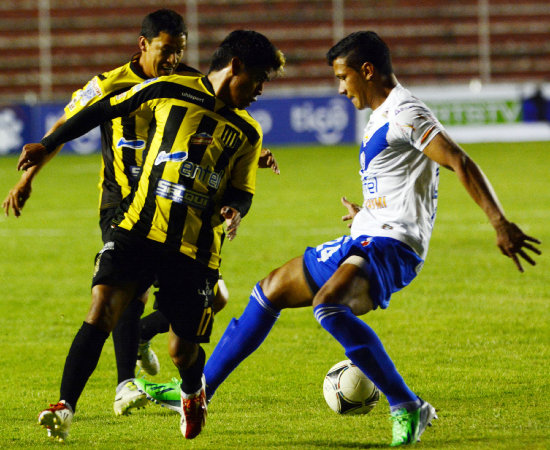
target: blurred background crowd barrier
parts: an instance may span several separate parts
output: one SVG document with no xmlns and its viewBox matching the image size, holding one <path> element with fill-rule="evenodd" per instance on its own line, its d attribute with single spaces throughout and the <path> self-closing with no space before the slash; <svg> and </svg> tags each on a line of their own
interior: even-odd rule
<svg viewBox="0 0 550 450">
<path fill-rule="evenodd" d="M 206 72 L 211 54 L 224 36 L 234 29 L 253 29 L 266 34 L 287 56 L 286 76 L 267 86 L 265 94 L 250 110 L 264 127 L 266 144 L 313 142 L 328 144 L 356 141 L 368 113 L 357 113 L 345 98 L 338 98 L 332 72 L 325 62 L 326 51 L 338 40 L 353 31 L 370 29 L 379 33 L 391 48 L 395 72 L 400 82 L 429 103 L 441 120 L 462 140 L 490 139 L 494 134 L 500 138 L 550 140 L 548 122 L 550 118 L 550 6 L 547 0 L 189 0 L 116 0 L 1 0 L 0 5 L 0 154 L 19 152 L 21 143 L 37 140 L 58 116 L 73 91 L 83 86 L 92 76 L 124 64 L 136 50 L 141 21 L 147 13 L 162 7 L 175 9 L 184 16 L 189 30 L 189 44 L 185 59 L 188 64 Z M 67 149 L 86 153 L 99 149 L 96 131 Z M 509 132 L 501 133 L 504 125 Z"/>
</svg>

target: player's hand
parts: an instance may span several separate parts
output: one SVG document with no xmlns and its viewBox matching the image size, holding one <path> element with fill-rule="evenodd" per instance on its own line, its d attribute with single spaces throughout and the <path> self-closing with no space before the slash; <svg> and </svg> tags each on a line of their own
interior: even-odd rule
<svg viewBox="0 0 550 450">
<path fill-rule="evenodd" d="M 226 226 L 226 232 L 228 240 L 233 240 L 237 234 L 237 230 L 240 224 L 241 220 L 241 213 L 234 208 L 227 206 L 223 206 L 220 213 L 225 220 Z"/>
<path fill-rule="evenodd" d="M 342 220 L 345 221 L 352 220 L 359 211 L 360 211 L 361 207 L 358 205 L 347 200 L 345 196 L 341 198 L 341 200 L 342 204 L 347 208 L 348 212 L 349 213 L 343 216 L 342 215 Z M 348 224 L 348 228 L 351 228 L 351 224 L 352 223 Z"/>
<path fill-rule="evenodd" d="M 39 164 L 44 160 L 47 155 L 46 148 L 40 143 L 29 143 L 24 146 L 20 155 L 17 166 L 17 170 L 25 170 L 29 168 Z"/>
<path fill-rule="evenodd" d="M 272 153 L 269 149 L 263 148 L 261 152 L 258 163 L 258 168 L 270 168 L 276 174 L 280 174 L 280 172 L 277 161 Z"/>
<path fill-rule="evenodd" d="M 529 254 L 526 253 L 525 248 L 540 256 L 541 251 L 530 243 L 540 244 L 540 241 L 532 237 L 525 235 L 521 229 L 516 224 L 509 222 L 507 222 L 496 228 L 497 234 L 497 245 L 503 254 L 511 258 L 520 272 L 524 271 L 521 262 L 518 256 L 532 265 L 536 265 L 536 263 Z"/>
<path fill-rule="evenodd" d="M 12 210 L 15 217 L 19 217 L 21 215 L 21 211 L 25 203 L 30 196 L 32 188 L 31 187 L 31 183 L 23 180 L 20 180 L 9 192 L 7 196 L 4 200 L 2 206 L 4 210 L 6 216 L 9 216 L 10 209 Z"/>
</svg>

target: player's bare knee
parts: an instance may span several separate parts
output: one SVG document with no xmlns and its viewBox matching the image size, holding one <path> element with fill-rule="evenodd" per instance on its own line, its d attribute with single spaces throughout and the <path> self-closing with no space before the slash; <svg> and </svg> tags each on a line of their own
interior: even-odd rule
<svg viewBox="0 0 550 450">
<path fill-rule="evenodd" d="M 311 306 L 313 295 L 310 287 L 303 272 L 303 257 L 297 257 L 271 272 L 267 277 L 260 281 L 260 286 L 264 294 L 275 307 L 280 310 L 288 308 L 293 308 Z"/>
<path fill-rule="evenodd" d="M 105 285 L 97 285 L 92 288 L 92 302 L 85 321 L 90 324 L 95 326 L 106 332 L 111 332 L 116 325 L 120 316 L 136 293 L 129 287 L 122 288 Z"/>
<path fill-rule="evenodd" d="M 364 314 L 374 309 L 372 300 L 369 294 L 369 283 L 364 269 L 361 265 L 362 258 L 356 257 L 360 260 L 352 260 L 351 264 L 347 259 L 329 281 L 322 286 L 313 299 L 313 307 L 322 304 L 338 304 L 346 306 L 350 308 L 354 315 L 359 316 Z"/>
<path fill-rule="evenodd" d="M 359 316 L 363 315 L 374 309 L 373 308 L 371 298 L 362 298 L 353 298 L 349 300 L 348 305 L 352 311 L 354 315 Z"/>
<path fill-rule="evenodd" d="M 278 274 L 278 268 L 272 272 L 268 276 L 259 282 L 261 288 L 264 294 L 275 307 L 279 309 L 283 309 L 287 306 L 284 303 L 284 296 L 282 290 L 283 285 Z"/>
<path fill-rule="evenodd" d="M 342 286 L 337 285 L 329 283 L 324 284 L 315 295 L 313 299 L 313 307 L 323 304 L 345 304 L 344 301 L 345 300 L 343 291 Z"/>
<path fill-rule="evenodd" d="M 95 286 L 92 290 L 92 302 L 85 320 L 88 323 L 97 327 L 106 332 L 111 332 L 114 327 L 114 322 L 113 311 L 110 306 L 111 296 L 111 290 L 102 288 L 104 286 Z"/>
<path fill-rule="evenodd" d="M 179 338 L 173 338 L 171 337 L 168 344 L 170 357 L 178 369 L 183 370 L 187 369 L 195 362 L 198 355 L 199 345 Z"/>
</svg>

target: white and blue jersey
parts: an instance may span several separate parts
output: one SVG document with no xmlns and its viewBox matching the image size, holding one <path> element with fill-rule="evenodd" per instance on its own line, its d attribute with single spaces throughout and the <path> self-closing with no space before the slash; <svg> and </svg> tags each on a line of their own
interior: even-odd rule
<svg viewBox="0 0 550 450">
<path fill-rule="evenodd" d="M 436 215 L 439 171 L 439 165 L 424 155 L 423 150 L 428 144 L 443 128 L 424 103 L 413 96 L 409 91 L 398 84 L 391 92 L 383 104 L 373 111 L 366 126 L 360 152 L 360 173 L 364 199 L 362 208 L 353 221 L 351 231 L 352 238 L 363 235 L 392 237 L 410 246 L 421 258 L 425 259 Z"/>
<path fill-rule="evenodd" d="M 359 254 L 367 260 L 367 273 L 370 284 L 370 295 L 376 307 L 387 308 L 391 294 L 410 283 L 420 269 L 427 253 L 436 214 L 439 173 L 439 165 L 424 155 L 423 150 L 428 144 L 443 128 L 424 103 L 412 96 L 409 91 L 398 84 L 391 92 L 383 104 L 373 111 L 365 129 L 359 155 L 360 171 L 364 199 L 361 209 L 354 218 L 351 229 L 351 235 L 307 249 L 304 255 L 305 273 L 313 289 L 321 287 L 350 254 Z"/>
</svg>

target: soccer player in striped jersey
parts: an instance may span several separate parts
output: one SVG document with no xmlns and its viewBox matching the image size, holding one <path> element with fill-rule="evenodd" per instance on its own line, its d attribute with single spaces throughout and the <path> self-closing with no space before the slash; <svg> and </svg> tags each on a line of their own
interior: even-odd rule
<svg viewBox="0 0 550 450">
<path fill-rule="evenodd" d="M 76 91 L 65 108 L 64 114 L 47 133 L 48 135 L 81 110 L 99 101 L 119 94 L 149 78 L 176 73 L 189 76 L 203 76 L 199 71 L 180 62 L 187 44 L 187 30 L 182 17 L 173 10 L 161 9 L 149 14 L 143 19 L 138 45 L 140 51 L 133 56 L 129 62 L 117 68 L 93 77 L 83 88 Z M 112 231 L 110 226 L 116 210 L 121 201 L 130 191 L 140 171 L 149 130 L 150 114 L 146 112 L 139 112 L 130 117 L 116 118 L 101 124 L 102 160 L 99 185 L 100 193 L 99 209 L 102 238 L 104 243 L 109 242 Z M 149 287 L 143 292 L 139 293 L 124 312 L 113 331 L 118 380 L 113 407 L 116 415 L 127 414 L 131 408 L 145 406 L 145 396 L 137 391 L 131 381 L 135 375 L 136 357 L 139 356 L 138 365 L 151 375 L 158 373 L 158 359 L 149 346 L 149 341 L 156 333 L 168 331 L 169 323 L 158 310 L 139 321 L 149 294 Z M 58 146 L 41 164 L 27 169 L 2 203 L 7 216 L 11 210 L 17 218 L 31 193 L 32 182 L 42 167 L 58 153 L 62 146 Z M 227 290 L 221 279 L 215 290 L 214 312 L 223 308 L 227 300 Z M 278 172 L 277 163 L 269 150 L 263 148 L 259 166 Z M 145 333 L 145 340 L 140 343 L 140 332 Z"/>
<path fill-rule="evenodd" d="M 373 112 L 366 127 L 359 153 L 360 173 L 364 200 L 360 206 L 341 198 L 349 213 L 342 219 L 353 220 L 350 234 L 312 248 L 273 271 L 255 286 L 247 306 L 239 319 L 231 321 L 206 364 L 207 399 L 211 397 L 232 370 L 261 344 L 278 318 L 282 309 L 313 306 L 315 318 L 344 348 L 348 358 L 363 371 L 387 397 L 393 422 L 393 446 L 415 443 L 426 428 L 436 416 L 435 409 L 411 390 L 397 370 L 374 330 L 357 316 L 379 308 L 388 308 L 391 294 L 406 286 L 414 279 L 424 263 L 436 214 L 439 166 L 453 170 L 472 198 L 486 214 L 497 235 L 497 245 L 502 253 L 512 259 L 519 270 L 523 272 L 520 257 L 534 266 L 535 262 L 525 249 L 540 255 L 538 240 L 524 234 L 518 226 L 508 221 L 490 184 L 478 166 L 448 135 L 429 109 L 398 82 L 393 72 L 389 49 L 374 32 L 356 32 L 337 43 L 327 54 L 327 60 L 339 82 L 339 93 L 348 97 L 357 109 L 371 108 Z"/>
<path fill-rule="evenodd" d="M 219 277 L 220 251 L 225 235 L 230 241 L 235 237 L 242 218 L 250 207 L 255 188 L 256 171 L 261 150 L 262 134 L 260 126 L 244 109 L 261 94 L 265 82 L 283 70 L 284 57 L 264 35 L 251 31 L 238 30 L 230 34 L 214 53 L 208 75 L 204 77 L 185 77 L 177 75 L 149 79 L 125 92 L 85 108 L 37 144 L 27 144 L 24 148 L 17 169 L 27 169 L 43 160 L 61 144 L 77 137 L 104 121 L 142 111 L 151 114 L 150 131 L 138 182 L 120 205 L 112 225 L 112 235 L 99 254 L 93 279 L 92 303 L 85 321 L 74 339 L 66 361 L 61 384 L 60 402 L 40 413 L 39 421 L 53 437 L 63 439 L 67 436 L 77 402 L 89 377 L 97 365 L 104 343 L 123 311 L 136 294 L 156 279 L 159 286 L 158 299 L 159 309 L 170 321 L 170 355 L 181 376 L 181 433 L 190 440 L 201 432 L 206 416 L 206 402 L 203 372 L 205 354 L 200 344 L 209 340 L 212 325 L 214 289 Z"/>
<path fill-rule="evenodd" d="M 128 63 L 94 77 L 82 88 L 73 93 L 72 99 L 66 106 L 63 114 L 46 135 L 53 132 L 74 115 L 99 101 L 113 97 L 148 79 L 176 72 L 183 75 L 202 76 L 199 71 L 186 65 L 181 62 L 187 42 L 187 29 L 182 16 L 173 10 L 161 9 L 148 14 L 143 20 L 138 43 L 139 52 L 134 55 Z M 142 112 L 131 116 L 115 118 L 100 124 L 102 151 L 102 161 L 99 186 L 100 191 L 99 208 L 102 239 L 104 243 L 109 242 L 112 234 L 111 223 L 121 200 L 129 194 L 141 168 L 151 117 L 150 113 Z M 146 405 L 146 398 L 136 390 L 130 380 L 134 377 L 140 332 L 139 321 L 150 291 L 148 285 L 143 292 L 136 293 L 136 299 L 130 303 L 113 331 L 113 338 L 117 367 L 118 384 L 115 395 L 114 410 L 116 415 L 127 414 L 131 408 Z M 15 216 L 19 216 L 24 205 L 31 193 L 32 181 L 44 165 L 59 152 L 61 145 L 39 164 L 24 172 L 19 181 L 10 191 L 3 204 L 6 215 L 12 210 Z M 157 357 L 151 351 L 148 358 Z"/>
</svg>

